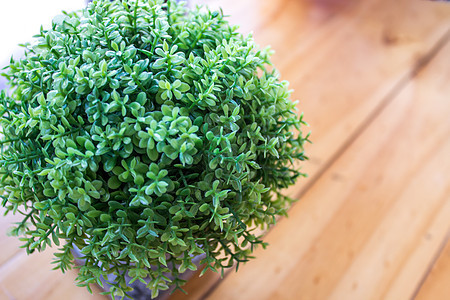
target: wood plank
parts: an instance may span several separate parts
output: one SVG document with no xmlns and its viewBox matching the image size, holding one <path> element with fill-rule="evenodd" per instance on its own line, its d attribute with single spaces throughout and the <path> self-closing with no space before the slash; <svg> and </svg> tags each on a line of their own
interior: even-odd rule
<svg viewBox="0 0 450 300">
<path fill-rule="evenodd" d="M 214 8 L 221 6 L 230 17 L 230 22 L 243 25 L 241 31 L 245 33 L 254 30 L 255 41 L 262 45 L 272 45 L 276 52 L 273 58 L 275 66 L 280 70 L 283 79 L 289 80 L 294 91 L 292 99 L 300 99 L 299 110 L 305 112 L 305 119 L 311 126 L 313 144 L 306 148 L 311 160 L 302 168 L 313 177 L 323 168 L 346 141 L 382 102 L 385 97 L 402 79 L 407 78 L 411 70 L 444 34 L 450 27 L 450 6 L 443 3 L 433 3 L 426 1 L 350 1 L 328 0 L 317 1 L 279 0 L 250 0 L 216 1 L 197 0 L 193 3 L 203 2 Z M 307 180 L 303 180 L 290 194 L 297 196 Z"/>
<path fill-rule="evenodd" d="M 267 250 L 257 250 L 255 254 L 257 258 L 241 268 L 238 273 L 231 273 L 207 299 L 408 299 L 413 293 L 436 253 L 450 226 L 450 180 L 447 173 L 450 168 L 450 117 L 450 105 L 448 101 L 450 72 L 450 45 L 447 44 L 433 61 L 388 106 L 306 194 L 303 200 L 291 209 L 289 218 L 281 220 L 267 236 L 266 240 L 270 245 Z M 414 271 L 406 285 L 404 280 L 397 281 L 397 276 L 404 278 L 403 268 Z M 423 243 L 431 229 L 435 243 Z M 394 290 L 397 297 L 389 297 Z"/>
<path fill-rule="evenodd" d="M 208 289 L 214 286 L 218 283 L 220 279 L 220 274 L 216 273 L 209 270 L 201 277 L 199 277 L 203 267 L 196 272 L 193 276 L 186 284 L 183 288 L 186 291 L 187 295 L 181 291 L 177 291 L 172 294 L 169 298 L 171 300 L 199 299 L 202 299 Z"/>
<path fill-rule="evenodd" d="M 315 181 L 335 158 L 344 151 L 348 143 L 365 125 L 391 98 L 389 94 L 403 85 L 417 66 L 449 28 L 450 6 L 426 1 L 305 1 L 242 0 L 238 1 L 200 1 L 194 3 L 207 2 L 210 7 L 223 7 L 225 13 L 231 15 L 230 19 L 232 23 L 241 24 L 241 32 L 246 33 L 253 30 L 256 41 L 262 45 L 272 44 L 276 52 L 273 58 L 282 75 L 291 82 L 291 87 L 295 89 L 292 99 L 301 99 L 299 110 L 305 112 L 305 118 L 311 125 L 313 145 L 307 145 L 307 153 L 311 159 L 303 166 L 303 170 L 310 174 L 310 179 L 303 180 L 289 190 L 289 194 L 296 198 L 304 192 L 310 180 Z M 193 278 L 185 287 L 192 299 L 199 299 L 220 279 L 216 273 L 208 273 L 202 278 Z M 177 292 L 171 299 L 183 299 L 184 295 Z M 334 176 L 339 181 L 340 176 L 337 172 Z"/>
<path fill-rule="evenodd" d="M 4 287 L 0 285 L 0 299 L 5 299 L 14 300 L 12 296 Z"/>
<path fill-rule="evenodd" d="M 72 270 L 63 275 L 59 275 L 65 277 L 57 284 L 59 285 L 54 285 L 52 289 L 42 298 L 47 300 L 58 300 L 62 299 L 67 300 L 77 300 L 81 299 L 92 300 L 105 300 L 110 299 L 106 296 L 100 295 L 101 292 L 104 292 L 97 285 L 92 285 L 93 294 L 91 294 L 84 288 L 76 286 L 75 279 L 77 275 L 76 271 Z"/>
<path fill-rule="evenodd" d="M 17 254 L 0 267 L 0 286 L 4 288 L 12 299 L 54 300 L 61 299 L 90 299 L 94 300 L 106 299 L 106 297 L 98 294 L 98 292 L 91 296 L 85 288 L 76 287 L 74 280 L 76 276 L 75 271 L 70 271 L 63 275 L 59 270 L 52 270 L 53 251 L 49 249 L 46 251 L 29 255 L 22 251 Z"/>
<path fill-rule="evenodd" d="M 447 243 L 446 245 L 432 269 L 430 274 L 427 277 L 423 285 L 420 289 L 415 299 L 418 300 L 427 300 L 431 299 L 436 300 L 445 300 L 450 299 L 450 286 L 449 282 L 450 278 L 450 239 L 447 239 Z"/>
<path fill-rule="evenodd" d="M 2 245 L 0 249 L 0 266 L 2 265 L 20 251 L 19 247 L 21 244 L 18 238 L 14 237 L 8 236 L 9 229 L 12 227 L 13 223 L 21 220 L 21 216 L 15 216 L 11 214 L 4 216 L 5 209 L 0 205 L 0 245 Z"/>
</svg>

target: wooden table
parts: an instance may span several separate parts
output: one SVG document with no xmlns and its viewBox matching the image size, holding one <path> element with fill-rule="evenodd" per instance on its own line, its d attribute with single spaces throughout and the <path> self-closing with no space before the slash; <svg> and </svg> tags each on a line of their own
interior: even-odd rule
<svg viewBox="0 0 450 300">
<path fill-rule="evenodd" d="M 256 41 L 262 45 L 271 44 L 276 53 L 273 59 L 283 78 L 289 80 L 294 90 L 293 99 L 300 99 L 299 107 L 310 125 L 312 144 L 306 148 L 310 159 L 302 169 L 310 175 L 288 191 L 291 196 L 301 199 L 290 209 L 290 217 L 282 219 L 267 233 L 266 240 L 270 245 L 266 250 L 256 249 L 256 258 L 240 268 L 238 273 L 230 270 L 222 280 L 214 273 L 207 273 L 201 278 L 194 278 L 186 286 L 189 296 L 176 292 L 171 299 L 251 300 L 256 299 L 358 299 L 450 299 L 450 4 L 441 2 L 374 0 L 359 1 L 337 0 L 202 0 L 212 7 L 222 6 L 232 22 L 240 24 L 243 34 L 253 30 Z M 99 296 L 88 297 L 86 291 L 73 285 L 74 272 L 64 275 L 50 270 L 51 252 L 28 256 L 17 249 L 17 241 L 0 235 L 0 299 L 104 299 Z M 4 232 L 9 220 L 1 218 L 0 227 Z"/>
</svg>

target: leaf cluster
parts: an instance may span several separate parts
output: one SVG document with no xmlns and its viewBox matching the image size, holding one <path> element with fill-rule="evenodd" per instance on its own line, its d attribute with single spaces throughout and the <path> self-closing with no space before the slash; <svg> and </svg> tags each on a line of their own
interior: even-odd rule
<svg viewBox="0 0 450 300">
<path fill-rule="evenodd" d="M 295 112 L 295 103 L 291 102 L 287 82 L 280 82 L 270 63 L 270 51 L 258 49 L 250 36 L 244 37 L 226 21 L 222 12 L 198 8 L 191 10 L 173 1 L 151 0 L 106 1 L 97 0 L 80 12 L 67 13 L 54 19 L 51 30 L 41 29 L 34 44 L 27 46 L 24 59 L 11 60 L 6 76 L 10 85 L 9 92 L 0 91 L 0 152 L 0 188 L 3 206 L 10 212 L 24 215 L 13 232 L 21 237 L 28 252 L 41 251 L 54 244 L 60 247 L 55 260 L 56 267 L 64 271 L 73 266 L 72 247 L 80 248 L 85 262 L 79 269 L 78 282 L 82 286 L 99 283 L 111 273 L 118 279 L 112 284 L 111 295 L 126 295 L 130 288 L 125 279 L 125 274 L 144 282 L 155 296 L 170 285 L 182 286 L 179 275 L 188 269 L 196 270 L 192 257 L 203 255 L 206 269 L 221 270 L 248 260 L 255 245 L 264 244 L 252 229 L 271 225 L 278 215 L 284 215 L 292 200 L 279 193 L 302 175 L 293 164 L 304 159 L 303 145 L 307 140 L 300 130 L 304 122 Z"/>
</svg>

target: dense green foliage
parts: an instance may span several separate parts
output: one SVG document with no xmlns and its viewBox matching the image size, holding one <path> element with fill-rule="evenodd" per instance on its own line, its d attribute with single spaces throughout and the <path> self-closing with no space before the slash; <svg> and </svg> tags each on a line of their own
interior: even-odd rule
<svg viewBox="0 0 450 300">
<path fill-rule="evenodd" d="M 270 64 L 268 50 L 258 50 L 251 37 L 242 37 L 224 18 L 223 14 L 202 9 L 190 10 L 179 4 L 157 0 L 104 1 L 95 1 L 83 12 L 67 13 L 54 19 L 52 29 L 40 31 L 34 44 L 28 45 L 24 59 L 12 60 L 6 75 L 11 89 L 0 93 L 1 130 L 0 183 L 2 205 L 10 212 L 25 216 L 12 233 L 20 236 L 28 252 L 40 251 L 53 244 L 60 246 L 55 259 L 56 267 L 64 271 L 73 265 L 72 249 L 75 244 L 85 256 L 85 264 L 79 269 L 78 284 L 88 287 L 110 272 L 119 276 L 110 293 L 122 295 L 129 290 L 124 278 L 126 271 L 135 281 L 150 277 L 148 286 L 155 295 L 170 284 L 182 285 L 178 275 L 188 269 L 196 270 L 191 258 L 204 253 L 207 269 L 222 270 L 249 259 L 254 245 L 264 244 L 252 229 L 272 225 L 277 215 L 285 214 L 291 200 L 279 193 L 302 175 L 293 164 L 304 159 L 303 145 L 307 138 L 301 135 L 302 120 L 296 114 L 287 83 L 279 81 Z M 166 274 L 171 274 L 175 279 L 171 282 Z"/>
</svg>

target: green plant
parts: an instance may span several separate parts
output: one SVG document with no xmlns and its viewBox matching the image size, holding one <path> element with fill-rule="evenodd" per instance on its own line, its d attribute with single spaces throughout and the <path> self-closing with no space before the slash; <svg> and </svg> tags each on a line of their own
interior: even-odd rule
<svg viewBox="0 0 450 300">
<path fill-rule="evenodd" d="M 187 269 L 196 270 L 191 258 L 204 253 L 205 269 L 222 270 L 248 260 L 255 245 L 265 245 L 253 229 L 274 223 L 276 216 L 285 214 L 291 200 L 279 191 L 293 184 L 301 174 L 293 164 L 298 160 L 304 160 L 303 145 L 307 138 L 301 135 L 302 118 L 295 114 L 295 104 L 290 101 L 287 82 L 280 82 L 270 63 L 270 50 L 257 50 L 251 37 L 244 37 L 228 24 L 221 12 L 200 9 L 190 10 L 172 1 L 152 0 L 94 1 L 82 12 L 67 13 L 54 19 L 51 30 L 41 29 L 34 45 L 27 45 L 24 59 L 12 60 L 6 75 L 11 90 L 0 94 L 1 129 L 2 133 L 0 160 L 2 204 L 9 212 L 22 214 L 25 218 L 13 228 L 13 234 L 20 235 L 27 252 L 41 251 L 53 244 L 60 246 L 54 262 L 63 272 L 73 266 L 73 245 L 81 249 L 86 263 L 79 268 L 78 285 L 88 287 L 110 273 L 117 274 L 117 279 L 110 291 L 111 295 L 124 295 L 131 289 L 124 280 L 126 271 L 135 281 L 150 277 L 148 285 L 154 296 L 172 284 L 179 288 L 184 282 L 177 276 Z M 166 276 L 167 272 L 174 277 L 172 281 Z"/>
</svg>

